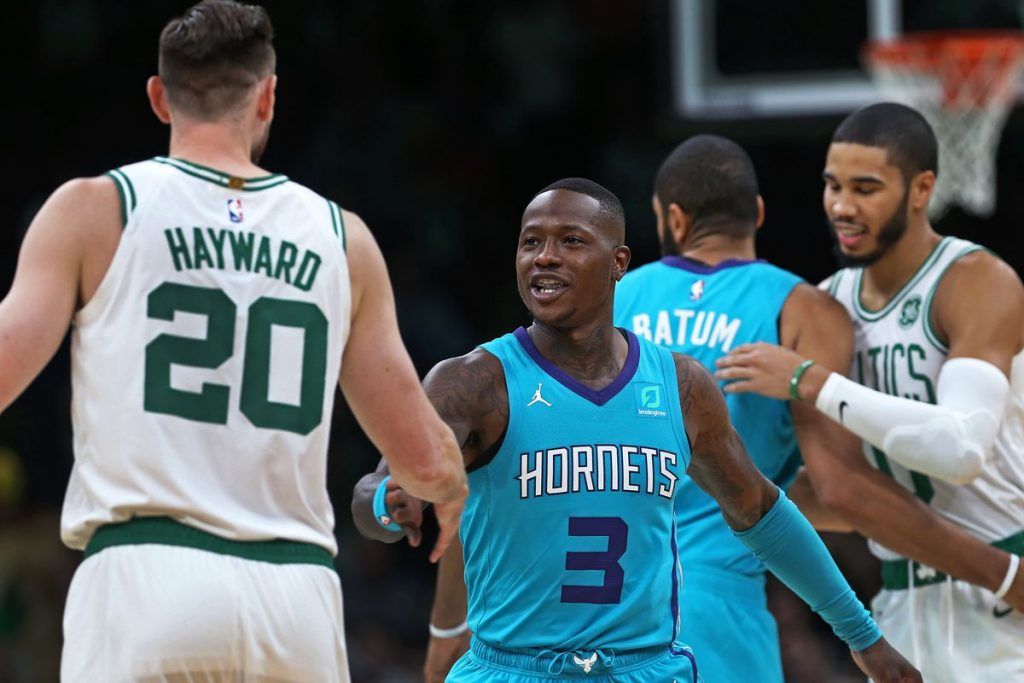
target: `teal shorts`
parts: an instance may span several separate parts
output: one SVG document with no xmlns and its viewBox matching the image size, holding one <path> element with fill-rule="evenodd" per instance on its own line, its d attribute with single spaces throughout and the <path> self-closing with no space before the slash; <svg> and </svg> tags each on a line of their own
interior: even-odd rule
<svg viewBox="0 0 1024 683">
<path fill-rule="evenodd" d="M 659 647 L 628 651 L 564 652 L 529 650 L 512 650 L 494 647 L 474 638 L 469 651 L 458 660 L 446 678 L 447 683 L 524 683 L 555 680 L 585 680 L 599 683 L 701 683 L 695 659 L 689 648 L 683 646 Z"/>
<path fill-rule="evenodd" d="M 681 625 L 680 639 L 691 647 L 700 664 L 702 677 L 709 683 L 783 683 L 783 675 L 777 625 L 767 606 L 763 576 L 745 577 L 702 567 L 685 571 L 680 607 Z"/>
</svg>

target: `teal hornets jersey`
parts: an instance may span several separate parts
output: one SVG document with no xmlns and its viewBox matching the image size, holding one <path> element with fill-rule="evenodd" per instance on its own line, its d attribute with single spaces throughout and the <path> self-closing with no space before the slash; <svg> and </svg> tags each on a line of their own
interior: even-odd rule
<svg viewBox="0 0 1024 683">
<path fill-rule="evenodd" d="M 678 383 L 671 353 L 624 331 L 630 347 L 618 379 L 600 391 L 587 388 L 541 356 L 523 327 L 481 347 L 501 360 L 508 390 L 509 414 L 506 434 L 494 458 L 469 474 L 470 492 L 462 522 L 469 625 L 476 638 L 500 647 L 564 651 L 627 650 L 671 644 L 678 630 L 678 590 L 680 573 L 675 544 L 674 501 L 691 458 L 678 395 Z"/>
<path fill-rule="evenodd" d="M 714 373 L 716 360 L 743 343 L 762 342 L 778 344 L 778 320 L 783 304 L 794 287 L 802 281 L 799 277 L 762 261 L 728 260 L 712 267 L 684 257 L 669 256 L 628 273 L 618 285 L 615 296 L 615 323 L 663 347 L 692 356 Z M 683 567 L 706 566 L 758 577 L 764 568 L 725 525 L 716 502 L 688 478 L 680 482 L 680 492 L 676 499 L 677 539 Z M 784 488 L 790 484 L 800 463 L 800 459 L 787 402 L 751 394 L 726 394 L 731 419 L 756 466 L 771 480 Z"/>
</svg>

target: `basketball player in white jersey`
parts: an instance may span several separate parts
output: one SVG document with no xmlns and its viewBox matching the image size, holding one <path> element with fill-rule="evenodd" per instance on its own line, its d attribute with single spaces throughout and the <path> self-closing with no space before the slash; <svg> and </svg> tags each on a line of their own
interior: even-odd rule
<svg viewBox="0 0 1024 683">
<path fill-rule="evenodd" d="M 154 113 L 171 127 L 170 154 L 119 168 L 103 177 L 73 180 L 53 193 L 28 228 L 12 289 L 0 305 L 0 411 L 6 408 L 44 367 L 73 323 L 72 363 L 75 457 L 60 526 L 64 543 L 86 553 L 71 586 L 65 613 L 62 679 L 69 682 L 132 681 L 348 681 L 332 511 L 325 487 L 327 442 L 336 381 L 368 436 L 386 455 L 393 477 L 435 504 L 442 534 L 434 557 L 440 556 L 457 528 L 468 487 L 457 442 L 426 399 L 398 333 L 392 293 L 382 256 L 362 220 L 306 188 L 258 167 L 274 110 L 276 77 L 271 23 L 264 9 L 227 0 L 206 0 L 169 23 L 161 33 L 159 74 L 146 87 Z"/>
<path fill-rule="evenodd" d="M 1024 681 L 1024 616 L 1003 600 L 1024 585 L 1019 556 L 1024 553 L 1024 295 L 1024 287 L 1011 267 L 974 243 L 935 234 L 926 216 L 938 169 L 936 137 L 923 117 L 909 107 L 883 102 L 852 113 L 836 130 L 826 159 L 824 205 L 845 267 L 822 284 L 848 312 L 853 327 L 855 355 L 849 378 L 809 362 L 791 351 L 768 345 L 741 346 L 720 363 L 719 379 L 735 380 L 726 391 L 749 391 L 807 401 L 863 439 L 865 456 L 942 515 L 979 538 L 1009 553 L 1004 577 L 985 589 L 957 581 L 930 567 L 906 560 L 874 541 L 869 546 L 882 561 L 883 589 L 872 604 L 876 618 L 896 647 L 909 655 L 929 682 Z"/>
</svg>

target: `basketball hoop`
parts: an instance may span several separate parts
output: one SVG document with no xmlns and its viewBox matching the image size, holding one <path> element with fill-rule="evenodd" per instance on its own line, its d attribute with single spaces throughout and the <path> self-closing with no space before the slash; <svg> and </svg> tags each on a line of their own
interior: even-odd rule
<svg viewBox="0 0 1024 683">
<path fill-rule="evenodd" d="M 930 204 L 930 215 L 940 217 L 953 202 L 978 216 L 990 216 L 995 208 L 995 157 L 1002 130 L 1016 95 L 1019 79 L 1024 68 L 1024 33 L 1011 31 L 945 31 L 930 33 L 907 34 L 893 41 L 872 42 L 865 47 L 863 58 L 876 83 L 885 96 L 913 107 L 922 113 L 934 129 L 940 145 L 940 171 L 937 186 Z"/>
</svg>

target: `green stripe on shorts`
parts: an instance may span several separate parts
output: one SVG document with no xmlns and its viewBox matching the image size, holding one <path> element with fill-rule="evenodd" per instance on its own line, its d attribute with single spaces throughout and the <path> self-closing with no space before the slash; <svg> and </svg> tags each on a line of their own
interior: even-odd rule
<svg viewBox="0 0 1024 683">
<path fill-rule="evenodd" d="M 268 562 L 276 564 L 315 564 L 334 569 L 333 557 L 325 548 L 312 544 L 281 539 L 262 541 L 242 541 L 227 539 L 186 525 L 168 517 L 151 516 L 134 518 L 126 522 L 107 524 L 99 527 L 87 545 L 84 553 L 87 558 L 109 547 L 125 545 L 142 545 L 151 544 L 187 547 L 250 560 Z"/>
</svg>

